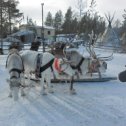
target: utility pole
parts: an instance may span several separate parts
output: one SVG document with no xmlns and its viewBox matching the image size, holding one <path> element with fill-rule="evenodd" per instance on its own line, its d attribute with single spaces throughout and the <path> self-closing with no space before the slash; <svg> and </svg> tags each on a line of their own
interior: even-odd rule
<svg viewBox="0 0 126 126">
<path fill-rule="evenodd" d="M 44 32 L 43 19 L 43 9 L 44 3 L 41 3 L 42 9 L 42 24 L 41 35 L 43 48 L 43 52 L 45 52 L 45 48 L 44 37 Z"/>
<path fill-rule="evenodd" d="M 2 12 L 3 14 L 2 8 L 3 10 L 3 0 L 0 0 L 0 22 L 1 20 L 0 25 L 0 33 L 1 31 L 0 36 L 1 48 L 2 50 L 3 48 L 3 41 L 2 40 L 3 34 L 2 30 L 3 32 L 2 23 L 2 14 L 3 16 Z"/>
<path fill-rule="evenodd" d="M 12 30 L 11 32 L 11 10 L 12 12 L 11 7 L 12 1 L 10 1 L 12 0 L 8 1 L 8 12 L 9 16 L 8 14 L 9 18 L 9 22 L 10 26 L 9 30 L 9 34 L 11 34 Z"/>
</svg>

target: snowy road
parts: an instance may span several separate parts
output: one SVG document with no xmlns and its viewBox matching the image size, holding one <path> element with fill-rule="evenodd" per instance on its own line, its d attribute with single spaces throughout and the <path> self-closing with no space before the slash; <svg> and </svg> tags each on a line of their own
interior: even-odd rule
<svg viewBox="0 0 126 126">
<path fill-rule="evenodd" d="M 126 84 L 122 83 L 117 80 L 107 82 L 91 83 L 74 83 L 77 94 L 75 95 L 70 95 L 68 91 L 70 85 L 66 84 L 54 84 L 55 93 L 45 96 L 41 96 L 39 93 L 39 88 L 35 89 L 27 89 L 28 91 L 27 96 L 23 98 L 21 96 L 18 102 L 14 102 L 12 99 L 8 98 L 9 89 L 7 84 L 6 79 L 8 75 L 5 66 L 5 57 L 0 55 L 0 87 L 1 85 L 0 92 L 0 126 L 126 126 Z M 121 54 L 116 54 L 113 60 L 108 62 L 108 72 L 107 70 L 108 75 L 115 75 L 117 76 L 120 71 L 124 69 L 125 62 L 126 56 Z"/>
</svg>

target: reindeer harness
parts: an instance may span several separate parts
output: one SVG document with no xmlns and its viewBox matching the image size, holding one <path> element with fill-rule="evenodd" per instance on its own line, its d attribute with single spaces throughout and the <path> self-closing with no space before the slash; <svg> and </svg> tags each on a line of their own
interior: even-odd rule
<svg viewBox="0 0 126 126">
<path fill-rule="evenodd" d="M 23 61 L 21 57 L 17 51 L 14 50 L 16 49 L 13 49 L 8 56 L 6 62 L 6 69 L 7 67 L 7 63 L 10 56 L 15 53 L 16 54 L 21 58 L 23 69 L 22 70 L 15 68 L 10 69 L 9 72 L 9 73 L 14 72 L 20 73 L 19 74 L 19 78 L 22 71 L 23 73 L 24 70 Z M 15 76 L 11 76 L 10 79 L 14 78 L 18 78 Z"/>
<path fill-rule="evenodd" d="M 77 69 L 81 74 L 82 72 L 80 67 L 85 59 L 83 56 L 80 61 L 76 66 L 72 65 L 71 66 L 72 69 Z"/>
</svg>

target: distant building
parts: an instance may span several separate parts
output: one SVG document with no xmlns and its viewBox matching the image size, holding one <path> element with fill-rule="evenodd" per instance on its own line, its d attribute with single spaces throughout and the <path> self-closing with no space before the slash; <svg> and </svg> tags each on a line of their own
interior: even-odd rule
<svg viewBox="0 0 126 126">
<path fill-rule="evenodd" d="M 37 37 L 40 38 L 42 37 L 42 26 L 33 26 L 25 24 L 24 24 L 20 26 L 20 30 L 30 30 L 35 32 Z M 47 38 L 49 40 L 53 40 L 55 35 L 55 28 L 48 26 L 44 26 L 44 37 L 47 41 Z"/>
<path fill-rule="evenodd" d="M 27 30 L 21 30 L 17 32 L 12 34 L 11 35 L 7 37 L 8 41 L 18 42 L 16 41 L 18 40 L 25 44 L 26 43 L 30 43 L 34 41 L 36 37 L 35 33 L 33 31 Z M 12 39 L 13 39 L 13 40 L 12 41 Z M 15 40 L 14 41 L 14 39 L 15 39 Z"/>
</svg>

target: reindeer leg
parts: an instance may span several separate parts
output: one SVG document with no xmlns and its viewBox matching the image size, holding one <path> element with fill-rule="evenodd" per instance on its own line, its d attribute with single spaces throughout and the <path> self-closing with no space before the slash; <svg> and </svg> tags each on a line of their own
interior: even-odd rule
<svg viewBox="0 0 126 126">
<path fill-rule="evenodd" d="M 8 97 L 12 98 L 12 89 L 10 84 L 10 80 L 8 80 L 9 84 L 10 90 Z"/>
<path fill-rule="evenodd" d="M 53 88 L 53 86 L 51 82 L 51 76 L 47 76 L 49 77 L 46 76 L 46 83 L 48 84 L 48 89 L 49 93 L 54 93 Z"/>
<path fill-rule="evenodd" d="M 25 96 L 26 95 L 24 91 L 24 87 L 21 87 L 21 96 Z"/>
<path fill-rule="evenodd" d="M 25 96 L 26 95 L 24 91 L 25 81 L 25 79 L 24 74 L 21 74 L 21 87 L 22 85 L 21 90 L 21 96 Z"/>
<path fill-rule="evenodd" d="M 45 85 L 45 76 L 43 71 L 43 75 L 41 72 L 41 77 L 40 81 L 41 87 L 41 94 L 43 95 L 47 95 L 46 88 L 47 85 Z"/>
<path fill-rule="evenodd" d="M 56 76 L 52 66 L 51 67 L 51 71 L 53 74 L 54 79 L 56 79 Z"/>
<path fill-rule="evenodd" d="M 19 89 L 18 87 L 13 87 L 13 90 L 12 95 L 14 99 L 14 101 L 17 101 L 19 97 L 18 95 Z"/>
<path fill-rule="evenodd" d="M 12 98 L 12 91 L 11 89 L 8 97 Z"/>
<path fill-rule="evenodd" d="M 98 69 L 99 79 L 101 79 L 102 78 L 101 73 L 99 69 L 98 67 Z"/>
<path fill-rule="evenodd" d="M 70 94 L 76 94 L 76 92 L 74 88 L 73 87 L 73 76 L 71 77 L 70 86 Z"/>
</svg>

